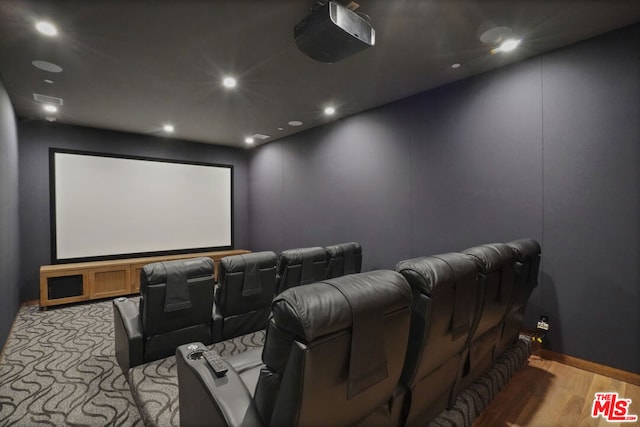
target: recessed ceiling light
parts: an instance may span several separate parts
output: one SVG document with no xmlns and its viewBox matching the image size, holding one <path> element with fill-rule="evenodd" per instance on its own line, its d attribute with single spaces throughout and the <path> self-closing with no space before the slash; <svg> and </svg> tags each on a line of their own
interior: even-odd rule
<svg viewBox="0 0 640 427">
<path fill-rule="evenodd" d="M 174 132 L 174 126 L 171 124 L 167 124 L 163 125 L 163 130 L 168 133 L 170 133 Z"/>
<path fill-rule="evenodd" d="M 43 106 L 43 109 L 47 112 L 54 113 L 58 111 L 58 109 L 56 106 L 48 104 L 47 104 Z"/>
<path fill-rule="evenodd" d="M 254 143 L 254 138 L 250 137 L 246 137 L 245 139 L 245 143 L 250 145 Z"/>
<path fill-rule="evenodd" d="M 281 127 L 276 128 L 279 130 L 277 131 L 282 131 L 285 129 Z"/>
<path fill-rule="evenodd" d="M 327 115 L 333 115 L 335 112 L 335 108 L 330 106 L 329 106 L 324 109 L 324 114 Z"/>
<path fill-rule="evenodd" d="M 44 104 L 53 105 L 58 107 L 64 105 L 64 101 L 62 98 L 41 94 L 37 93 L 33 93 L 33 97 L 34 101 Z"/>
<path fill-rule="evenodd" d="M 223 85 L 228 88 L 232 88 L 236 87 L 237 83 L 236 79 L 228 76 L 223 79 Z"/>
<path fill-rule="evenodd" d="M 296 126 L 300 126 L 304 123 L 302 121 L 294 120 L 290 121 L 288 123 L 289 126 L 298 127 Z"/>
<path fill-rule="evenodd" d="M 521 43 L 521 39 L 508 39 L 503 42 L 498 48 L 494 49 L 491 51 L 492 53 L 503 52 L 508 52 L 512 51 L 517 48 L 520 44 Z"/>
<path fill-rule="evenodd" d="M 481 34 L 479 38 L 483 43 L 492 44 L 496 44 L 502 41 L 507 39 L 512 33 L 512 28 L 505 26 L 499 26 L 497 27 L 493 27 L 488 29 Z"/>
<path fill-rule="evenodd" d="M 62 67 L 61 67 L 56 64 L 50 62 L 38 60 L 31 61 L 33 66 L 44 71 L 57 73 L 63 71 Z"/>
<path fill-rule="evenodd" d="M 44 21 L 40 21 L 36 23 L 36 29 L 41 33 L 47 36 L 54 36 L 58 34 L 58 32 L 55 26 L 49 22 Z"/>
<path fill-rule="evenodd" d="M 49 79 L 46 79 L 42 81 L 46 82 L 44 83 L 52 84 L 55 82 Z"/>
<path fill-rule="evenodd" d="M 456 69 L 460 67 L 462 65 L 459 63 L 453 63 L 452 65 L 451 63 L 451 68 Z"/>
</svg>

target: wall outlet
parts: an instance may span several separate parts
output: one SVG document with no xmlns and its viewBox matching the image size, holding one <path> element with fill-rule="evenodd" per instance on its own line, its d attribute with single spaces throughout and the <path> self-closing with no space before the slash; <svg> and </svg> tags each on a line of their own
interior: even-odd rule
<svg viewBox="0 0 640 427">
<path fill-rule="evenodd" d="M 540 317 L 540 319 L 537 324 L 537 328 L 542 330 L 547 331 L 549 330 L 549 320 L 548 316 L 544 316 L 544 315 Z"/>
</svg>

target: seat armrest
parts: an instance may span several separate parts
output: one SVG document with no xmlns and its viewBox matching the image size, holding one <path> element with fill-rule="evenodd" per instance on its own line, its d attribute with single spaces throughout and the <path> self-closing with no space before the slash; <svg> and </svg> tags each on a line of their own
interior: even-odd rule
<svg viewBox="0 0 640 427">
<path fill-rule="evenodd" d="M 143 334 L 138 305 L 132 301 L 126 298 L 118 298 L 113 301 L 114 317 L 115 353 L 117 361 L 125 376 L 130 368 L 144 363 L 144 349 Z"/>
<path fill-rule="evenodd" d="M 250 393 L 240 376 L 229 363 L 223 360 L 228 370 L 225 376 L 218 378 L 203 358 L 191 358 L 189 354 L 207 350 L 203 343 L 194 343 L 179 346 L 176 351 L 176 358 L 178 374 L 180 418 L 180 424 L 184 426 L 232 426 L 258 427 L 263 425 Z"/>
</svg>

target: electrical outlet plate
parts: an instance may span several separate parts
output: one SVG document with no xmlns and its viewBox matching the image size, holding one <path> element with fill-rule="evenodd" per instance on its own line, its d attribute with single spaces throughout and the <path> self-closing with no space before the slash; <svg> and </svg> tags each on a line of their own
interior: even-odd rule
<svg viewBox="0 0 640 427">
<path fill-rule="evenodd" d="M 540 319 L 537 324 L 537 328 L 542 330 L 547 331 L 549 330 L 549 320 L 548 316 L 541 316 Z"/>
</svg>

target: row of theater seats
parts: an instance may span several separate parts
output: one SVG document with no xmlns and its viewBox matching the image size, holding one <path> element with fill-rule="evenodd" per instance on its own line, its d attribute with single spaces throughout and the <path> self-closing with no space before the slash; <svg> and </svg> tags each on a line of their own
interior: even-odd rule
<svg viewBox="0 0 640 427">
<path fill-rule="evenodd" d="M 117 361 L 124 372 L 134 366 L 173 355 L 180 344 L 196 341 L 210 344 L 266 328 L 270 308 L 274 296 L 289 288 L 343 275 L 361 272 L 362 252 L 360 243 L 351 242 L 325 247 L 317 247 L 286 250 L 277 258 L 275 252 L 258 252 L 222 258 L 219 263 L 217 284 L 214 280 L 214 262 L 208 257 L 155 263 L 144 266 L 141 272 L 140 302 L 121 297 L 114 301 L 114 322 L 115 350 Z"/>
<path fill-rule="evenodd" d="M 527 239 L 503 244 L 487 244 L 456 253 L 416 258 L 398 262 L 394 271 L 380 270 L 346 276 L 286 290 L 273 300 L 264 349 L 230 357 L 223 362 L 228 372 L 222 376 L 215 375 L 202 357 L 205 348 L 200 342 L 181 346 L 177 349 L 180 425 L 261 426 L 330 426 L 358 425 L 425 426 L 452 403 L 460 392 L 488 370 L 499 355 L 518 338 L 528 297 L 536 285 L 541 251 L 537 242 Z"/>
</svg>

